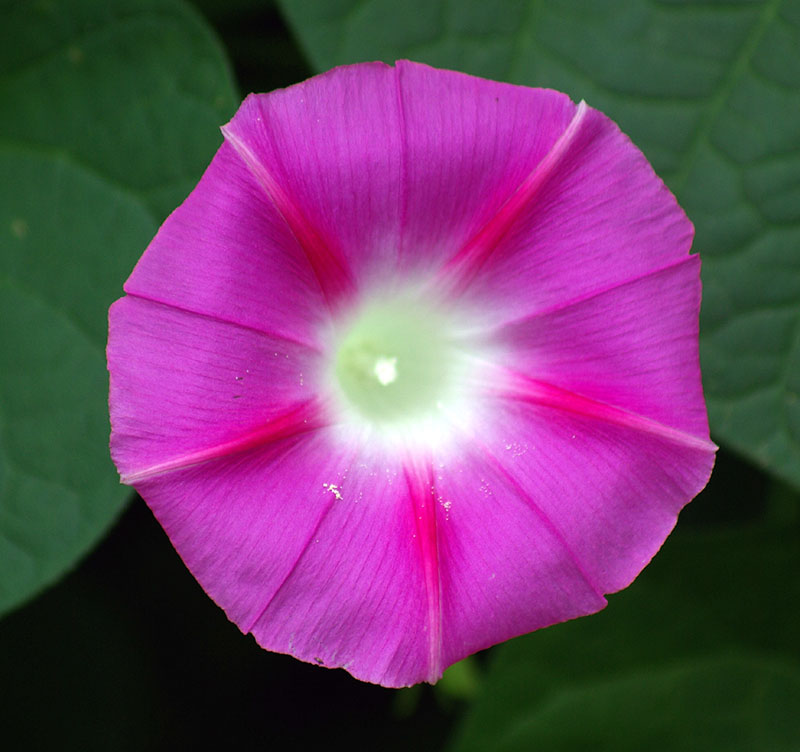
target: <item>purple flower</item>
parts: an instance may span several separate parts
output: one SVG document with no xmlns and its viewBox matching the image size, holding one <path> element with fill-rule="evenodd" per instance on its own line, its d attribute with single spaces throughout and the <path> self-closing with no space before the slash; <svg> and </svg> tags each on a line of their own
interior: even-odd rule
<svg viewBox="0 0 800 752">
<path fill-rule="evenodd" d="M 250 95 L 223 131 L 225 140 L 196 189 L 160 228 L 110 312 L 112 454 L 122 476 L 143 495 L 195 577 L 235 623 L 263 646 L 392 687 L 437 680 L 446 666 L 498 641 L 604 608 L 606 594 L 626 587 L 659 549 L 682 508 L 707 482 L 713 463 L 698 363 L 699 258 L 689 254 L 693 227 L 640 152 L 606 116 L 557 92 L 497 83 L 407 62 L 346 66 L 269 95 Z"/>
</svg>

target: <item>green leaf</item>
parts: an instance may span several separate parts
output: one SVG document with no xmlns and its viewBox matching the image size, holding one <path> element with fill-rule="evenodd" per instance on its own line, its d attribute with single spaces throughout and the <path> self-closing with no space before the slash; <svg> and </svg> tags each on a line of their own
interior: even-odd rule
<svg viewBox="0 0 800 752">
<path fill-rule="evenodd" d="M 800 124 L 800 0 L 737 1 L 716 3 L 669 0 L 562 0 L 558 3 L 524 0 L 446 2 L 442 0 L 337 0 L 283 0 L 282 6 L 309 57 L 319 71 L 342 63 L 406 57 L 487 77 L 559 89 L 608 113 L 635 140 L 678 196 L 697 228 L 695 247 L 703 256 L 704 297 L 701 352 L 713 436 L 797 486 L 800 481 Z"/>
<path fill-rule="evenodd" d="M 605 697 L 627 693 L 626 708 L 634 702 L 637 692 L 654 700 L 648 708 L 636 706 L 636 731 L 673 724 L 689 743 L 694 716 L 676 716 L 672 705 L 654 701 L 659 688 L 646 677 L 675 675 L 669 681 L 684 683 L 701 679 L 691 668 L 721 655 L 781 655 L 793 666 L 800 658 L 795 629 L 800 620 L 800 582 L 790 574 L 800 569 L 800 539 L 796 528 L 768 530 L 732 529 L 705 533 L 683 528 L 668 540 L 663 550 L 628 589 L 609 598 L 608 608 L 596 615 L 558 625 L 521 637 L 497 648 L 478 697 L 459 734 L 454 749 L 463 752 L 494 749 L 495 741 L 509 729 L 535 727 L 541 734 L 540 719 L 554 713 L 560 717 L 562 703 L 587 702 L 586 716 L 575 715 L 575 725 L 584 724 L 583 735 L 604 734 L 609 729 L 599 709 L 607 707 Z M 699 711 L 714 715 L 721 700 L 718 692 L 695 700 Z M 744 703 L 759 699 L 744 684 L 734 701 Z M 766 744 L 745 749 L 784 749 Z M 596 749 L 628 749 L 609 743 Z M 720 717 L 713 722 L 721 731 L 726 722 Z M 678 747 L 647 744 L 648 748 L 671 749 Z M 797 715 L 793 712 L 783 719 L 787 723 Z M 542 749 L 563 749 L 555 743 Z M 729 749 L 711 744 L 704 749 Z M 754 707 L 751 720 L 760 717 Z"/>
<path fill-rule="evenodd" d="M 215 38 L 196 14 L 177 0 L 116 0 L 100 3 L 90 0 L 21 0 L 0 14 L 0 139 L 13 144 L 57 147 L 66 150 L 74 162 L 95 171 L 112 183 L 130 190 L 150 209 L 159 222 L 187 196 L 221 141 L 219 126 L 231 116 L 237 103 L 229 66 Z"/>
<path fill-rule="evenodd" d="M 557 750 L 565 752 L 591 750 L 615 752 L 639 752 L 644 749 L 662 752 L 707 752 L 717 750 L 728 752 L 796 752 L 800 735 L 800 670 L 769 659 L 748 655 L 718 658 L 625 676 L 559 692 L 531 715 L 503 734 L 490 749 L 500 752 L 527 752 L 532 749 Z"/>
<path fill-rule="evenodd" d="M 61 575 L 98 540 L 116 516 L 129 493 L 121 485 L 108 456 L 107 379 L 104 354 L 108 305 L 122 293 L 122 284 L 166 213 L 184 198 L 204 169 L 220 141 L 218 126 L 231 115 L 236 102 L 228 67 L 213 36 L 190 10 L 170 0 L 118 0 L 100 3 L 86 0 L 5 3 L 0 10 L 0 238 L 0 614 L 16 606 Z"/>
</svg>

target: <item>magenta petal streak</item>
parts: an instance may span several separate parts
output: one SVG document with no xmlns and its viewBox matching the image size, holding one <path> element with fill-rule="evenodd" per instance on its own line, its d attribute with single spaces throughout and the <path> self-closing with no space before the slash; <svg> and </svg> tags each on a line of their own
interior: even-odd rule
<svg viewBox="0 0 800 752">
<path fill-rule="evenodd" d="M 429 674 L 426 678 L 430 681 L 435 681 L 442 671 L 442 629 L 440 565 L 438 546 L 438 535 L 436 486 L 430 462 L 423 469 L 415 468 L 411 461 L 405 469 L 409 496 L 413 504 L 412 513 L 416 521 L 416 530 L 415 537 L 419 544 L 419 553 L 424 577 L 426 600 L 428 608 L 426 623 L 429 646 L 429 655 L 428 660 Z"/>
<path fill-rule="evenodd" d="M 353 284 L 340 257 L 318 234 L 288 197 L 279 184 L 248 147 L 238 136 L 231 127 L 223 128 L 223 134 L 236 151 L 264 189 L 266 196 L 272 203 L 291 229 L 293 234 L 304 251 L 318 281 L 322 292 L 330 304 L 353 293 Z"/>
<path fill-rule="evenodd" d="M 557 92 L 512 86 L 403 61 L 345 66 L 273 94 L 249 96 L 223 132 L 226 139 L 196 188 L 158 231 L 110 312 L 109 344 L 111 451 L 123 481 L 138 488 L 200 584 L 238 626 L 264 647 L 392 687 L 437 680 L 446 667 L 483 647 L 605 607 L 605 596 L 627 586 L 658 551 L 684 506 L 705 486 L 714 463 L 698 361 L 699 257 L 689 255 L 693 227 L 637 148 L 602 114 Z"/>
<path fill-rule="evenodd" d="M 461 286 L 447 292 L 454 295 L 463 292 L 463 288 L 478 274 L 482 265 L 494 251 L 501 239 L 512 226 L 522 210 L 533 202 L 539 189 L 557 169 L 575 137 L 587 111 L 586 103 L 580 102 L 570 123 L 547 154 L 481 231 L 444 265 L 436 286 L 440 287 L 444 284 L 461 282 Z"/>
</svg>

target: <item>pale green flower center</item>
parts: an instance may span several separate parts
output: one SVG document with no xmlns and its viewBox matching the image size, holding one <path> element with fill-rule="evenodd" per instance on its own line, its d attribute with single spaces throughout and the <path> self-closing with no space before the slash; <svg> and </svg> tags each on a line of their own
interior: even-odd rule
<svg viewBox="0 0 800 752">
<path fill-rule="evenodd" d="M 423 308 L 410 299 L 375 303 L 364 308 L 344 333 L 336 351 L 334 370 L 335 378 L 346 404 L 370 423 L 381 425 L 400 423 L 434 415 L 452 383 L 454 354 L 447 338 L 447 322 L 443 316 Z"/>
</svg>

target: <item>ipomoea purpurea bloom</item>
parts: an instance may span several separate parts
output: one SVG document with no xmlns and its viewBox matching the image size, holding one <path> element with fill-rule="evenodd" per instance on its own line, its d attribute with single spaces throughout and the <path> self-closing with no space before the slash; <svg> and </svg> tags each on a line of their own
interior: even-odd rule
<svg viewBox="0 0 800 752">
<path fill-rule="evenodd" d="M 496 642 L 605 607 L 604 595 L 628 586 L 661 546 L 680 510 L 706 483 L 714 464 L 698 364 L 699 257 L 689 254 L 693 227 L 641 153 L 605 115 L 556 91 L 508 85 L 403 61 L 341 67 L 284 90 L 248 97 L 223 132 L 225 140 L 195 190 L 164 223 L 111 308 L 108 352 L 113 456 L 121 474 L 146 500 L 196 579 L 236 624 L 266 648 L 330 667 L 343 667 L 356 677 L 391 687 L 436 680 L 447 665 Z"/>
</svg>

